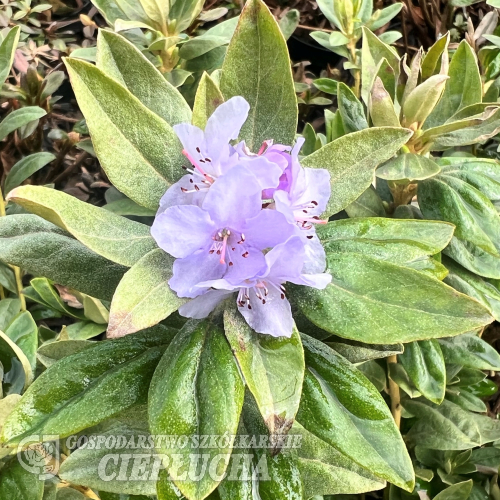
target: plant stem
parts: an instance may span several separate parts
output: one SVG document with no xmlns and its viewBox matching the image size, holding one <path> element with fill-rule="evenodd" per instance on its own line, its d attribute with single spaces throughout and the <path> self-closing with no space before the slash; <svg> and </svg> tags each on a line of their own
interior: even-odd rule
<svg viewBox="0 0 500 500">
<path fill-rule="evenodd" d="M 389 374 L 388 380 L 389 382 L 389 393 L 391 401 L 391 411 L 397 427 L 399 430 L 401 421 L 401 403 L 399 386 L 391 379 Z M 387 360 L 388 368 L 391 363 L 397 363 L 397 355 L 388 356 Z"/>
<path fill-rule="evenodd" d="M 26 309 L 26 301 L 24 296 L 22 293 L 23 286 L 22 283 L 22 277 L 21 270 L 17 267 L 11 266 L 14 272 L 15 276 L 18 295 L 21 302 L 21 308 L 24 312 Z M 5 203 L 2 190 L 0 188 L 0 217 L 6 216 Z M 2 289 L 0 295 L 1 299 L 5 298 L 5 293 L 2 286 Z"/>
<path fill-rule="evenodd" d="M 356 39 L 352 38 L 347 45 L 349 51 L 350 57 L 350 62 L 355 65 L 357 65 L 356 46 Z M 353 69 L 353 74 L 355 82 L 354 87 L 354 92 L 359 99 L 360 95 L 361 77 L 361 73 L 359 69 Z"/>
</svg>

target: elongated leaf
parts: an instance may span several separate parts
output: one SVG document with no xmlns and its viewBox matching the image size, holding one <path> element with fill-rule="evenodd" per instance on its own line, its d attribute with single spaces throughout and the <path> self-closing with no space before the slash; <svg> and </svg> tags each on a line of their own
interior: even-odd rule
<svg viewBox="0 0 500 500">
<path fill-rule="evenodd" d="M 276 338 L 266 335 L 255 333 L 247 324 L 235 307 L 224 312 L 224 323 L 226 336 L 230 344 L 248 388 L 252 392 L 264 420 L 271 434 L 286 434 L 292 425 L 299 407 L 304 371 L 304 356 L 298 331 L 294 328 L 291 338 L 280 337 Z"/>
<path fill-rule="evenodd" d="M 350 218 L 363 217 L 386 217 L 386 212 L 382 200 L 373 186 L 371 186 L 354 201 L 344 209 Z"/>
<path fill-rule="evenodd" d="M 379 76 L 382 80 L 386 89 L 394 100 L 396 90 L 395 85 L 399 78 L 400 67 L 400 59 L 396 51 L 391 47 L 383 42 L 373 33 L 368 29 L 364 27 L 362 29 L 363 34 L 362 51 L 362 68 L 361 72 L 362 78 L 362 82 L 361 97 L 367 106 L 369 103 L 369 98 L 372 87 L 376 77 Z M 390 76 L 391 86 L 389 82 L 379 70 L 383 67 L 383 73 Z"/>
<path fill-rule="evenodd" d="M 135 405 L 146 402 L 147 390 L 153 373 L 166 347 L 176 331 L 162 326 L 158 326 L 153 329 L 122 339 L 96 343 L 96 345 L 64 358 L 46 370 L 30 387 L 17 407 L 9 417 L 3 429 L 2 440 L 11 446 L 30 435 L 49 435 L 67 436 L 103 421 L 119 412 Z"/>
<path fill-rule="evenodd" d="M 350 252 L 362 254 L 391 262 L 397 264 L 404 264 L 430 255 L 437 254 L 447 246 L 453 234 L 454 226 L 443 222 L 405 219 L 362 218 L 352 219 L 346 219 L 330 222 L 317 228 L 317 234 L 327 253 Z"/>
<path fill-rule="evenodd" d="M 302 162 L 303 166 L 315 168 L 324 168 L 329 171 L 332 191 L 329 203 L 326 211 L 328 215 L 335 214 L 357 199 L 371 185 L 374 170 L 379 164 L 389 159 L 411 137 L 411 131 L 401 128 L 381 127 L 368 129 L 346 135 L 324 146 L 314 153 L 305 158 Z"/>
<path fill-rule="evenodd" d="M 347 134 L 353 132 L 368 128 L 368 124 L 366 120 L 363 106 L 351 90 L 343 83 L 341 81 L 338 85 L 337 99 L 338 97 L 338 108 L 342 118 L 345 131 Z"/>
<path fill-rule="evenodd" d="M 30 360 L 20 346 L 4 332 L 0 331 L 0 355 L 3 368 L 6 374 L 5 378 L 8 394 L 20 393 L 27 388 L 33 382 L 34 374 Z M 32 334 L 20 339 L 26 344 L 30 344 L 32 340 Z M 24 377 L 19 376 L 24 372 Z"/>
<path fill-rule="evenodd" d="M 20 31 L 20 26 L 14 26 L 5 37 L 2 42 L 0 46 L 0 85 L 3 85 L 9 74 L 14 59 L 15 51 L 17 47 L 19 39 Z"/>
<path fill-rule="evenodd" d="M 46 111 L 39 107 L 35 106 L 27 106 L 29 107 L 20 108 L 13 111 L 5 118 L 0 123 L 0 140 L 2 140 L 13 131 L 26 125 L 31 122 L 40 118 L 46 115 Z"/>
<path fill-rule="evenodd" d="M 500 278 L 500 241 L 498 237 L 500 233 L 500 216 L 488 198 L 474 187 L 455 175 L 451 166 L 449 172 L 445 167 L 441 174 L 431 179 L 427 179 L 419 184 L 419 202 L 420 208 L 425 218 L 448 221 L 456 226 L 454 236 L 444 252 L 470 271 L 489 278 Z"/>
<path fill-rule="evenodd" d="M 24 311 L 17 315 L 5 330 L 5 335 L 18 346 L 26 357 L 31 368 L 32 377 L 34 377 L 34 373 L 36 368 L 36 353 L 38 345 L 38 328 L 29 311 Z"/>
<path fill-rule="evenodd" d="M 498 322 L 500 319 L 500 290 L 493 284 L 459 265 L 451 259 L 445 258 L 444 261 L 449 273 L 445 279 L 445 282 L 460 292 L 464 293 L 474 298 L 490 311 Z"/>
<path fill-rule="evenodd" d="M 407 435 L 409 441 L 423 447 L 431 448 L 435 450 L 463 450 L 483 445 L 500 438 L 500 422 L 489 417 L 475 414 L 465 410 L 445 399 L 439 406 L 422 398 L 416 400 L 404 400 L 403 407 L 418 419 Z"/>
<path fill-rule="evenodd" d="M 450 78 L 446 85 L 441 99 L 425 122 L 424 126 L 427 129 L 443 124 L 453 115 L 461 109 L 469 105 L 481 102 L 482 96 L 482 84 L 476 57 L 473 49 L 464 39 L 454 54 L 451 61 L 448 74 Z"/>
<path fill-rule="evenodd" d="M 160 249 L 156 249 L 147 254 L 141 259 L 126 273 L 115 292 L 111 306 L 108 333 L 108 337 L 115 338 L 131 333 L 156 324 L 178 309 L 187 300 L 178 297 L 176 293 L 172 291 L 168 285 L 168 281 L 172 275 L 173 258 Z"/>
<path fill-rule="evenodd" d="M 44 344 L 37 350 L 37 358 L 47 368 L 65 357 L 79 352 L 93 345 L 94 342 L 82 340 L 66 340 L 64 341 L 58 341 Z"/>
<path fill-rule="evenodd" d="M 380 489 L 385 486 L 385 482 L 354 462 L 336 449 L 306 430 L 296 422 L 292 430 L 293 435 L 302 435 L 301 445 L 298 451 L 299 455 L 298 465 L 304 485 L 304 498 L 310 498 L 315 495 L 328 495 L 361 493 Z"/>
<path fill-rule="evenodd" d="M 398 357 L 400 361 L 414 384 L 423 396 L 436 404 L 440 404 L 444 397 L 446 385 L 446 371 L 445 362 L 438 340 L 432 339 L 409 343 L 405 345 L 404 353 Z"/>
<path fill-rule="evenodd" d="M 4 191 L 7 193 L 19 185 L 36 172 L 55 159 L 55 157 L 52 153 L 44 152 L 40 152 L 27 156 L 16 163 L 9 172 L 5 180 Z"/>
<path fill-rule="evenodd" d="M 426 130 L 421 137 L 422 142 L 431 143 L 426 145 L 432 151 L 442 151 L 455 146 L 460 146 L 474 144 L 483 142 L 497 134 L 500 129 L 500 108 L 493 106 L 489 106 L 480 114 L 473 117 L 463 119 Z"/>
<path fill-rule="evenodd" d="M 111 262 L 88 249 L 83 245 L 69 236 L 65 231 L 35 215 L 12 215 L 0 219 L 0 259 L 13 265 L 18 266 L 34 276 L 44 276 L 56 283 L 70 287 L 95 297 L 110 300 L 120 280 L 126 271 L 125 267 Z"/>
<path fill-rule="evenodd" d="M 151 385 L 149 397 L 149 421 L 152 435 L 165 435 L 188 436 L 189 440 L 188 445 L 184 447 L 163 441 L 158 451 L 166 456 L 165 461 L 171 454 L 177 454 L 181 463 L 189 464 L 190 454 L 200 452 L 192 436 L 212 435 L 216 436 L 229 435 L 226 445 L 202 450 L 202 452 L 209 455 L 209 462 L 218 454 L 229 454 L 238 426 L 244 393 L 244 386 L 228 344 L 221 329 L 209 320 L 201 321 L 194 320 L 187 323 L 168 347 L 154 375 Z M 174 483 L 185 495 L 194 500 L 201 500 L 214 490 L 221 479 L 212 478 L 207 474 L 197 481 L 190 477 L 183 481 L 172 467 L 165 463 L 168 470 L 173 476 Z M 220 461 L 217 470 L 218 474 L 222 474 L 227 466 L 227 461 Z"/>
<path fill-rule="evenodd" d="M 412 180 L 422 180 L 433 176 L 439 173 L 441 169 L 437 163 L 430 158 L 409 153 L 399 155 L 380 166 L 375 173 L 378 178 L 389 180 L 401 180 L 405 179 Z"/>
<path fill-rule="evenodd" d="M 118 2 L 109 0 L 92 0 L 93 5 L 97 8 L 111 27 L 113 27 L 116 21 L 120 19 L 129 19 L 137 21 L 147 22 L 150 21 L 141 4 L 142 3 L 135 0 L 118 0 Z"/>
<path fill-rule="evenodd" d="M 245 6 L 227 52 L 222 69 L 221 82 L 221 91 L 226 99 L 236 96 L 243 96 L 250 104 L 249 117 L 241 131 L 240 138 L 245 140 L 249 149 L 257 151 L 265 140 L 273 139 L 276 143 L 291 144 L 294 140 L 297 123 L 297 104 L 287 47 L 279 27 L 269 10 L 262 0 L 249 0 Z"/>
<path fill-rule="evenodd" d="M 172 126 L 179 123 L 191 121 L 191 111 L 185 100 L 176 88 L 172 86 L 145 56 L 129 41 L 121 35 L 105 30 L 100 30 L 97 39 L 97 67 L 124 86 L 148 108 Z"/>
<path fill-rule="evenodd" d="M 434 497 L 434 500 L 466 500 L 470 498 L 471 493 L 473 485 L 473 480 L 467 480 L 469 481 L 460 482 L 452 485 L 447 488 Z"/>
<path fill-rule="evenodd" d="M 493 204 L 500 204 L 500 166 L 499 161 L 482 158 L 474 158 L 444 157 L 437 159 L 438 164 L 445 168 L 446 174 L 460 179 L 473 186 L 487 196 Z"/>
<path fill-rule="evenodd" d="M 159 457 L 149 445 L 152 441 L 147 424 L 147 413 L 145 405 L 141 405 L 124 412 L 104 423 L 86 432 L 89 442 L 104 438 L 114 442 L 113 451 L 105 446 L 84 445 L 73 452 L 62 465 L 59 472 L 60 478 L 75 484 L 100 490 L 100 500 L 146 500 L 156 493 L 156 481 L 158 477 Z M 148 495 L 148 498 L 134 496 L 130 497 L 127 495 Z M 127 445 L 132 442 L 137 444 L 136 448 Z M 106 494 L 102 492 L 114 492 Z"/>
<path fill-rule="evenodd" d="M 366 377 L 341 356 L 320 342 L 303 334 L 302 338 L 305 352 L 306 368 L 303 394 L 297 420 L 308 431 L 374 474 L 412 492 L 414 481 L 413 470 L 408 453 L 387 405 L 375 387 L 368 381 Z"/>
<path fill-rule="evenodd" d="M 155 248 L 156 244 L 150 234 L 150 227 L 122 217 L 110 212 L 81 201 L 74 197 L 59 191 L 39 186 L 22 186 L 10 192 L 7 199 L 16 203 L 64 229 L 70 233 L 90 249 L 114 262 L 127 266 L 131 266 L 147 253 Z"/>
<path fill-rule="evenodd" d="M 207 73 L 204 73 L 198 86 L 193 111 L 193 117 L 192 121 L 194 125 L 204 130 L 208 119 L 219 105 L 223 103 L 224 99 L 217 85 Z"/>
<path fill-rule="evenodd" d="M 31 465 L 26 456 L 23 456 L 23 465 L 16 455 L 8 461 L 8 462 L 2 469 L 0 476 L 0 498 L 12 500 L 42 500 L 44 488 L 44 482 L 36 473 L 29 471 L 26 467 Z M 43 458 L 34 450 L 30 450 L 22 454 L 31 453 L 34 458 L 34 470 L 37 464 L 43 463 Z M 43 467 L 39 467 L 41 475 L 43 472 Z"/>
<path fill-rule="evenodd" d="M 124 87 L 91 64 L 75 59 L 66 59 L 65 61 L 79 106 L 85 117 L 96 153 L 109 178 L 117 188 L 137 203 L 152 209 L 157 209 L 161 197 L 170 185 L 181 177 L 183 172 L 181 168 L 185 161 L 182 155 L 182 147 L 172 128 L 163 120 L 147 108 Z"/>
<path fill-rule="evenodd" d="M 494 370 L 496 371 L 500 369 L 500 354 L 490 345 L 475 334 L 470 333 L 451 338 L 438 339 L 447 363 L 460 365 L 481 370 Z"/>
<path fill-rule="evenodd" d="M 442 56 L 443 52 L 448 50 L 448 46 L 450 37 L 448 34 L 439 39 L 428 51 L 422 59 L 421 68 L 422 80 L 425 80 L 437 72 L 439 69 L 437 65 Z"/>
<path fill-rule="evenodd" d="M 320 328 L 342 337 L 370 343 L 394 343 L 456 335 L 489 323 L 492 319 L 485 308 L 475 301 L 423 273 L 369 257 L 352 253 L 330 253 L 327 257 L 327 271 L 332 274 L 332 282 L 323 290 L 301 287 L 289 287 L 295 302 L 306 317 Z M 408 324 L 414 325 L 411 329 L 406 328 Z"/>
<path fill-rule="evenodd" d="M 384 358 L 403 353 L 403 344 L 394 344 L 384 345 L 370 344 L 349 340 L 343 339 L 336 337 L 331 337 L 326 343 L 328 346 L 352 363 L 357 364 L 376 359 Z"/>
</svg>

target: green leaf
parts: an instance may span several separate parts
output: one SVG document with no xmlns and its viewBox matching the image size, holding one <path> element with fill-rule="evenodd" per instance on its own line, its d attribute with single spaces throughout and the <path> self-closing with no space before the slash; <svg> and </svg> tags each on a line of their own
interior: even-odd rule
<svg viewBox="0 0 500 500">
<path fill-rule="evenodd" d="M 347 134 L 368 128 L 368 124 L 366 120 L 363 106 L 351 90 L 344 83 L 340 82 L 338 85 L 337 100 L 338 98 L 338 108 L 342 117 L 345 133 Z"/>
<path fill-rule="evenodd" d="M 454 235 L 449 246 L 443 251 L 463 266 L 473 272 L 489 278 L 500 278 L 500 242 L 498 238 L 500 231 L 500 216 L 488 198 L 477 189 L 460 178 L 454 175 L 454 170 L 451 165 L 449 168 L 443 168 L 442 172 L 437 176 L 419 183 L 419 203 L 423 216 L 430 219 L 443 220 L 453 223 L 456 227 Z"/>
<path fill-rule="evenodd" d="M 447 175 L 451 175 L 464 181 L 473 186 L 487 196 L 493 204 L 500 203 L 500 166 L 497 161 L 483 158 L 476 158 L 444 157 L 437 160 L 438 164 L 442 166 L 446 171 Z"/>
<path fill-rule="evenodd" d="M 432 113 L 429 116 L 425 122 L 425 128 L 428 129 L 443 124 L 452 116 L 464 107 L 481 102 L 482 98 L 482 83 L 476 56 L 472 48 L 467 41 L 463 40 L 454 54 L 451 61 L 448 73 L 450 78 L 445 87 L 442 97 Z"/>
<path fill-rule="evenodd" d="M 372 473 L 411 492 L 414 484 L 413 468 L 405 446 L 387 405 L 375 387 L 355 368 L 346 360 L 319 341 L 304 335 L 302 337 L 305 352 L 306 370 L 302 400 L 297 419 L 302 426 L 318 438 L 339 451 Z"/>
<path fill-rule="evenodd" d="M 29 299 L 39 303 L 59 312 L 65 316 L 83 320 L 85 316 L 82 310 L 67 305 L 61 298 L 51 281 L 46 278 L 33 278 L 30 283 L 31 286 L 24 289 L 23 294 Z"/>
<path fill-rule="evenodd" d="M 416 124 L 418 128 L 424 123 L 435 107 L 442 95 L 447 81 L 449 77 L 446 75 L 433 75 L 412 90 L 405 99 L 402 111 L 403 115 L 403 125 L 408 126 Z"/>
<path fill-rule="evenodd" d="M 369 20 L 366 25 L 370 30 L 374 31 L 382 27 L 386 24 L 392 19 L 402 10 L 403 4 L 398 2 L 381 9 L 375 11 Z"/>
<path fill-rule="evenodd" d="M 0 140 L 2 140 L 15 130 L 26 125 L 31 122 L 40 118 L 46 115 L 46 111 L 39 107 L 35 106 L 29 106 L 14 110 L 5 118 L 0 123 Z"/>
<path fill-rule="evenodd" d="M 464 293 L 475 299 L 488 309 L 492 315 L 498 321 L 500 321 L 500 290 L 490 282 L 471 272 L 456 263 L 451 259 L 445 258 L 444 262 L 449 272 L 445 280 L 446 283 L 460 292 Z"/>
<path fill-rule="evenodd" d="M 339 82 L 333 79 L 329 78 L 319 78 L 314 80 L 313 81 L 313 85 L 319 90 L 328 94 L 337 95 L 338 86 Z"/>
<path fill-rule="evenodd" d="M 81 201 L 72 196 L 57 190 L 38 186 L 21 186 L 10 192 L 7 199 L 38 215 L 64 229 L 70 233 L 92 251 L 112 261 L 127 266 L 131 266 L 157 246 L 150 233 L 150 227 L 114 214 L 106 210 Z"/>
<path fill-rule="evenodd" d="M 97 67 L 108 76 L 113 78 L 126 88 L 150 110 L 172 126 L 179 123 L 191 121 L 191 111 L 185 100 L 176 88 L 172 86 L 145 56 L 129 41 L 121 35 L 105 30 L 100 30 L 97 39 Z"/>
<path fill-rule="evenodd" d="M 386 217 L 386 212 L 382 200 L 373 186 L 371 186 L 353 202 L 345 208 L 345 210 L 350 218 L 363 217 Z"/>
<path fill-rule="evenodd" d="M 422 59 L 421 68 L 422 80 L 425 80 L 434 74 L 438 71 L 437 65 L 439 61 L 442 57 L 443 53 L 447 54 L 450 37 L 448 33 L 434 43 Z"/>
<path fill-rule="evenodd" d="M 178 297 L 169 287 L 168 282 L 172 275 L 173 258 L 161 249 L 157 249 L 148 253 L 141 259 L 126 273 L 116 289 L 111 305 L 108 332 L 108 337 L 117 338 L 157 324 L 179 308 L 187 300 Z"/>
<path fill-rule="evenodd" d="M 452 122 L 448 122 L 440 126 L 428 129 L 424 133 L 420 138 L 423 144 L 432 151 L 440 151 L 448 149 L 455 146 L 460 146 L 474 144 L 481 142 L 497 134 L 500 128 L 500 108 L 494 105 L 490 105 L 484 109 L 482 113 L 474 116 Z"/>
<path fill-rule="evenodd" d="M 290 9 L 281 19 L 279 23 L 280 29 L 285 39 L 288 40 L 293 34 L 300 23 L 300 14 L 299 10 L 295 9 Z"/>
<path fill-rule="evenodd" d="M 71 483 L 100 490 L 100 500 L 150 500 L 150 495 L 156 495 L 156 481 L 160 466 L 159 457 L 149 443 L 154 441 L 148 430 L 146 405 L 132 408 L 85 432 L 90 444 L 100 439 L 108 439 L 115 444 L 111 450 L 106 446 L 85 445 L 75 450 L 62 464 L 59 473 L 61 478 Z M 147 498 L 132 496 L 127 495 L 147 495 Z M 128 443 L 135 443 L 134 447 Z M 107 494 L 103 492 L 114 492 Z"/>
<path fill-rule="evenodd" d="M 435 496 L 433 500 L 465 500 L 469 499 L 472 490 L 473 484 L 472 480 L 456 483 L 442 491 L 437 495 Z"/>
<path fill-rule="evenodd" d="M 354 364 L 361 363 L 375 359 L 385 358 L 391 356 L 403 353 L 403 345 L 401 344 L 384 345 L 374 344 L 368 344 L 360 342 L 338 338 L 339 337 L 333 339 L 330 337 L 326 343 L 327 345 L 349 361 Z"/>
<path fill-rule="evenodd" d="M 469 333 L 452 338 L 444 338 L 439 340 L 443 354 L 447 363 L 460 365 L 481 370 L 500 370 L 500 354 L 490 345 L 475 334 Z"/>
<path fill-rule="evenodd" d="M 404 352 L 398 358 L 416 387 L 424 397 L 439 405 L 444 398 L 446 385 L 446 373 L 445 362 L 438 340 L 432 339 L 409 343 L 405 345 Z"/>
<path fill-rule="evenodd" d="M 400 58 L 397 53 L 393 48 L 379 40 L 377 36 L 368 29 L 363 26 L 362 31 L 363 35 L 361 56 L 362 66 L 361 72 L 362 78 L 362 83 L 361 96 L 366 105 L 369 103 L 369 95 L 376 77 L 379 76 L 382 80 L 386 89 L 394 100 L 396 88 L 395 87 L 399 77 Z M 379 70 L 384 66 L 384 72 L 391 76 L 390 80 L 393 84 L 389 85 L 383 74 Z"/>
<path fill-rule="evenodd" d="M 3 376 L 3 385 L 2 389 L 4 393 L 11 394 L 20 393 L 28 388 L 34 378 L 34 371 L 28 358 L 21 347 L 5 333 L 0 330 L 0 361 L 2 366 Z M 29 335 L 22 340 L 31 347 L 33 335 Z"/>
<path fill-rule="evenodd" d="M 182 45 L 179 51 L 179 55 L 182 59 L 189 60 L 200 56 L 215 48 L 219 47 L 227 43 L 226 37 L 216 36 L 205 34 L 191 39 Z"/>
<path fill-rule="evenodd" d="M 5 193 L 9 193 L 13 189 L 18 186 L 36 172 L 52 161 L 56 158 L 52 153 L 44 152 L 39 152 L 25 157 L 18 161 L 10 170 L 5 180 L 4 191 Z"/>
<path fill-rule="evenodd" d="M 244 385 L 222 329 L 209 320 L 199 321 L 194 320 L 187 323 L 179 332 L 167 349 L 152 379 L 149 397 L 149 418 L 150 428 L 153 435 L 189 436 L 188 446 L 184 447 L 162 441 L 157 450 L 164 455 L 164 462 L 171 454 L 177 454 L 181 463 L 188 463 L 192 453 L 200 453 L 191 436 L 212 435 L 216 436 L 229 435 L 226 445 L 202 450 L 209 455 L 209 462 L 218 454 L 229 454 L 238 426 L 244 393 Z M 207 473 L 198 482 L 192 479 L 180 480 L 171 464 L 164 463 L 168 470 L 173 476 L 175 485 L 190 499 L 201 500 L 214 490 L 221 479 L 212 478 Z M 227 466 L 227 461 L 222 461 L 217 468 L 217 474 L 222 474 Z"/>
<path fill-rule="evenodd" d="M 249 116 L 240 133 L 240 139 L 244 139 L 250 150 L 257 150 L 265 140 L 273 139 L 276 143 L 291 144 L 295 136 L 297 124 L 297 104 L 287 47 L 279 27 L 266 5 L 260 0 L 249 0 L 245 6 L 227 52 L 222 69 L 221 90 L 226 99 L 236 96 L 243 96 L 250 105 Z"/>
<path fill-rule="evenodd" d="M 400 127 L 400 121 L 390 94 L 387 92 L 381 79 L 377 76 L 374 81 L 373 85 L 370 92 L 368 107 L 369 113 L 374 126 L 378 127 L 383 126 L 387 126 Z"/>
<path fill-rule="evenodd" d="M 178 33 L 183 31 L 190 27 L 202 10 L 204 2 L 203 0 L 186 0 L 181 2 L 171 2 L 169 17 L 169 19 L 175 19 L 176 23 L 175 28 Z M 168 4 L 167 0 L 163 1 Z"/>
<path fill-rule="evenodd" d="M 82 493 L 73 488 L 69 487 L 65 487 L 58 490 L 57 493 L 56 500 L 86 500 L 87 497 Z"/>
<path fill-rule="evenodd" d="M 2 469 L 0 476 L 0 498 L 12 500 L 42 500 L 44 489 L 44 481 L 36 474 L 27 470 L 21 463 L 17 456 L 13 456 Z M 43 458 L 34 450 L 29 450 L 23 454 L 30 453 L 38 458 L 35 463 L 43 462 Z M 25 457 L 22 458 L 25 463 L 29 463 Z"/>
<path fill-rule="evenodd" d="M 340 211 L 358 198 L 371 184 L 375 167 L 392 157 L 411 136 L 411 131 L 401 128 L 382 127 L 368 129 L 346 135 L 324 146 L 314 153 L 305 158 L 302 162 L 303 166 L 315 168 L 324 168 L 328 170 L 331 176 L 330 180 L 332 192 L 326 212 L 327 215 L 334 214 Z"/>
<path fill-rule="evenodd" d="M 68 339 L 77 340 L 86 340 L 94 337 L 106 331 L 107 325 L 99 324 L 87 321 L 79 321 L 81 322 L 76 322 L 69 325 L 63 330 L 61 332 L 61 339 L 64 340 Z"/>
<path fill-rule="evenodd" d="M 344 219 L 330 222 L 317 228 L 317 234 L 327 253 L 357 253 L 376 258 L 389 261 L 394 264 L 404 264 L 439 252 L 447 246 L 453 234 L 454 227 L 450 224 L 442 222 L 405 219 L 364 218 Z"/>
<path fill-rule="evenodd" d="M 193 111 L 192 124 L 203 130 L 205 127 L 209 117 L 213 114 L 217 107 L 223 103 L 224 99 L 218 87 L 211 77 L 205 72 L 202 76 L 197 89 Z"/>
<path fill-rule="evenodd" d="M 61 359 L 65 357 L 79 352 L 89 347 L 93 346 L 93 342 L 84 340 L 67 340 L 63 341 L 57 341 L 44 344 L 37 350 L 37 358 L 44 366 L 48 368 Z"/>
<path fill-rule="evenodd" d="M 85 117 L 92 139 L 94 148 L 102 166 L 115 187 L 139 204 L 155 210 L 158 208 L 159 200 L 171 184 L 180 178 L 182 174 L 181 166 L 185 163 L 181 145 L 171 126 L 147 108 L 123 86 L 89 63 L 75 59 L 66 59 L 65 62 L 79 106 Z"/>
<path fill-rule="evenodd" d="M 31 378 L 34 378 L 34 375 L 36 367 L 36 355 L 38 344 L 38 328 L 29 311 L 22 311 L 19 315 L 15 317 L 5 330 L 5 335 L 20 348 L 22 352 L 26 357 L 31 368 Z"/>
<path fill-rule="evenodd" d="M 304 356 L 300 336 L 296 328 L 294 328 L 291 338 L 281 337 L 276 338 L 271 336 L 258 334 L 251 329 L 234 306 L 224 312 L 225 333 L 247 386 L 252 393 L 255 399 L 265 423 L 271 434 L 286 434 L 292 425 L 299 407 L 304 371 Z"/>
<path fill-rule="evenodd" d="M 439 406 L 422 398 L 411 400 L 404 400 L 403 407 L 412 415 L 416 416 L 416 422 L 412 427 L 407 435 L 409 441 L 423 447 L 431 448 L 435 450 L 463 450 L 482 445 L 500 438 L 500 422 L 489 417 L 474 414 L 461 408 L 455 404 L 445 399 Z"/>
<path fill-rule="evenodd" d="M 19 40 L 20 30 L 20 26 L 13 26 L 3 40 L 0 46 L 0 86 L 3 84 L 9 75 L 14 58 L 15 53 Z"/>
<path fill-rule="evenodd" d="M 153 329 L 121 339 L 97 343 L 78 353 L 65 357 L 46 370 L 29 388 L 3 428 L 2 441 L 12 446 L 29 436 L 56 435 L 65 437 L 97 424 L 125 409 L 146 402 L 147 390 L 153 373 L 167 345 L 176 331 L 162 326 L 158 326 Z"/>
<path fill-rule="evenodd" d="M 412 180 L 423 180 L 433 176 L 439 173 L 441 169 L 433 159 L 411 153 L 407 153 L 396 156 L 382 165 L 376 170 L 375 175 L 379 178 L 387 180 L 401 180 L 405 179 Z"/>
<path fill-rule="evenodd" d="M 414 270 L 355 253 L 328 253 L 327 258 L 327 272 L 332 273 L 332 281 L 323 291 L 305 287 L 290 287 L 294 301 L 307 318 L 321 328 L 339 336 L 370 343 L 388 343 L 407 342 L 460 334 L 489 323 L 492 319 L 484 308 L 477 302 L 434 279 Z"/>
<path fill-rule="evenodd" d="M 300 450 L 298 450 L 299 456 L 298 465 L 304 486 L 304 498 L 310 498 L 315 495 L 328 495 L 361 493 L 380 489 L 385 486 L 385 482 L 375 476 L 366 469 L 360 466 L 336 449 L 306 430 L 296 422 L 292 430 L 293 435 L 302 435 Z"/>
</svg>

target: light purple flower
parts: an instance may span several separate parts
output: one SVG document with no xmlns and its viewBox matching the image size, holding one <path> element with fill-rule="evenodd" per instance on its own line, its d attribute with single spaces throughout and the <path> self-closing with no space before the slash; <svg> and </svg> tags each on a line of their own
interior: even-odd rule
<svg viewBox="0 0 500 500">
<path fill-rule="evenodd" d="M 209 189 L 218 178 L 236 165 L 241 163 L 239 153 L 229 142 L 238 137 L 241 128 L 248 116 L 249 105 L 243 97 L 235 96 L 219 106 L 209 118 L 204 130 L 188 123 L 177 124 L 173 127 L 183 146 L 183 153 L 193 166 L 185 169 L 190 172 L 170 187 L 160 201 L 160 213 L 170 206 L 188 204 L 194 204 L 200 206 Z M 257 156 L 247 163 L 243 158 L 243 164 L 249 168 L 256 177 L 262 189 L 277 185 L 282 169 L 265 157 Z"/>
<path fill-rule="evenodd" d="M 320 215 L 325 211 L 331 192 L 329 171 L 322 169 L 304 168 L 299 164 L 298 153 L 305 139 L 300 138 L 296 143 L 291 154 L 291 166 L 284 172 L 287 176 L 285 189 L 279 189 L 275 191 L 273 196 L 276 209 L 285 215 L 290 223 L 295 223 L 298 227 L 305 244 L 306 257 L 303 271 L 307 273 L 315 273 L 324 271 L 326 264 L 326 259 L 324 249 L 316 235 L 315 224 L 326 224 L 327 220 L 320 219 Z"/>
<path fill-rule="evenodd" d="M 227 276 L 221 279 L 200 283 L 201 287 L 212 287 L 213 289 L 185 304 L 179 310 L 180 314 L 188 317 L 201 318 L 205 317 L 215 308 L 218 303 L 230 295 L 233 291 L 238 290 L 237 304 L 239 310 L 249 324 L 256 332 L 271 335 L 277 337 L 283 336 L 290 337 L 292 333 L 293 321 L 290 304 L 287 298 L 284 283 L 288 282 L 323 289 L 331 282 L 331 275 L 325 273 L 317 274 L 303 274 L 302 270 L 305 258 L 305 251 L 302 239 L 298 236 L 293 236 L 283 243 L 277 245 L 265 255 L 266 265 L 252 277 L 238 282 L 231 276 Z"/>
<path fill-rule="evenodd" d="M 202 282 L 224 278 L 239 281 L 254 276 L 267 264 L 262 250 L 273 247 L 289 238 L 295 231 L 294 226 L 289 223 L 284 215 L 275 210 L 262 210 L 261 187 L 255 176 L 243 166 L 237 165 L 222 176 L 212 186 L 205 197 L 201 206 L 193 205 L 179 205 L 168 207 L 155 218 L 151 232 L 159 247 L 176 258 L 173 268 L 173 276 L 169 282 L 170 287 L 181 297 L 194 297 L 206 291 L 197 285 Z"/>
</svg>

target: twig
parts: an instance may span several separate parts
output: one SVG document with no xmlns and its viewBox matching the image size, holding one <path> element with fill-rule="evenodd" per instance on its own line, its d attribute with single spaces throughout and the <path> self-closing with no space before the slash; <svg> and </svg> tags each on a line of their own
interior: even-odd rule
<svg viewBox="0 0 500 500">
<path fill-rule="evenodd" d="M 51 115 L 52 117 L 62 121 L 68 121 L 66 122 L 76 123 L 80 121 L 82 121 L 78 119 L 69 117 L 52 112 Z"/>
<path fill-rule="evenodd" d="M 77 169 L 83 162 L 89 156 L 87 152 L 84 151 L 78 155 L 73 164 L 69 166 L 54 179 L 53 182 L 55 184 L 59 183 L 61 181 L 71 173 Z"/>
<path fill-rule="evenodd" d="M 401 402 L 399 386 L 391 379 L 389 374 L 388 380 L 389 382 L 389 393 L 391 401 L 391 411 L 397 427 L 399 430 L 401 421 Z M 388 356 L 387 360 L 388 368 L 391 363 L 397 364 L 397 355 Z"/>
<path fill-rule="evenodd" d="M 330 33 L 331 33 L 335 30 L 330 29 L 320 28 L 307 26 L 305 25 L 300 25 L 299 23 L 298 28 L 300 28 L 305 29 L 311 31 L 320 31 Z"/>
</svg>

